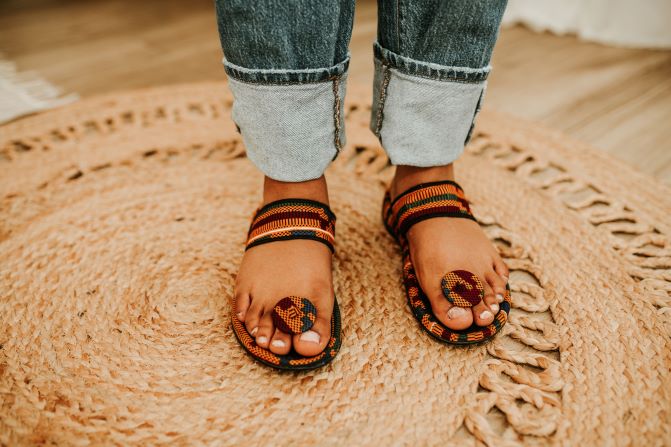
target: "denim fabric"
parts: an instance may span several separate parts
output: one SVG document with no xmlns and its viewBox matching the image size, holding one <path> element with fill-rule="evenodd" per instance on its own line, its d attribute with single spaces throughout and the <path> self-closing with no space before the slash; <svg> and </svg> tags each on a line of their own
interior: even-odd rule
<svg viewBox="0 0 671 447">
<path fill-rule="evenodd" d="M 250 159 L 269 177 L 285 181 L 301 181 L 319 177 L 344 144 L 344 127 L 342 105 L 349 59 L 347 50 L 353 21 L 354 0 L 215 0 L 221 41 L 225 56 L 224 64 L 234 96 L 233 117 L 240 128 Z M 507 0 L 378 0 L 378 41 L 374 45 L 375 73 L 373 105 L 370 126 L 379 138 L 393 163 L 417 166 L 433 166 L 451 163 L 460 155 L 472 129 L 474 120 L 481 103 L 490 68 L 489 62 Z"/>
<path fill-rule="evenodd" d="M 425 167 L 444 165 L 451 163 L 461 155 L 472 128 L 472 124 L 484 91 L 485 82 L 457 82 L 440 80 L 439 75 L 435 78 L 411 75 L 384 64 L 382 60 L 376 58 L 375 65 L 374 94 L 370 128 L 380 140 L 392 164 Z M 452 74 L 451 70 L 439 68 L 440 73 Z M 421 70 L 429 69 L 428 65 L 420 65 Z M 465 72 L 479 75 L 483 71 Z"/>
<path fill-rule="evenodd" d="M 403 56 L 383 47 L 376 41 L 373 48 L 374 58 L 383 64 L 404 73 L 415 76 L 444 81 L 466 82 L 475 83 L 483 81 L 486 79 L 491 69 L 489 65 L 479 67 L 459 66 L 446 66 L 435 63 L 418 60 Z"/>
<path fill-rule="evenodd" d="M 479 68 L 487 66 L 491 58 L 491 54 L 498 35 L 499 25 L 508 0 L 378 0 L 378 41 L 381 46 L 396 54 L 416 60 L 448 67 L 464 67 Z"/>
<path fill-rule="evenodd" d="M 225 68 L 229 76 L 248 82 L 279 83 L 320 82 L 343 73 L 347 70 L 349 40 L 351 35 L 354 12 L 354 0 L 215 0 L 215 6 L 220 37 L 226 60 Z"/>
<path fill-rule="evenodd" d="M 319 178 L 332 160 L 336 157 L 340 149 L 345 144 L 343 102 L 345 94 L 346 74 L 329 82 L 306 83 L 279 87 L 277 85 L 244 83 L 234 78 L 229 78 L 229 84 L 234 96 L 234 104 L 232 117 L 240 129 L 247 151 L 248 158 L 268 176 L 276 180 L 288 182 L 298 182 Z"/>
<path fill-rule="evenodd" d="M 226 71 L 229 77 L 245 82 L 252 83 L 286 85 L 328 81 L 342 75 L 347 72 L 350 59 L 348 54 L 346 59 L 330 67 L 326 67 L 299 69 L 252 69 L 236 65 L 225 58 L 223 62 Z"/>
</svg>

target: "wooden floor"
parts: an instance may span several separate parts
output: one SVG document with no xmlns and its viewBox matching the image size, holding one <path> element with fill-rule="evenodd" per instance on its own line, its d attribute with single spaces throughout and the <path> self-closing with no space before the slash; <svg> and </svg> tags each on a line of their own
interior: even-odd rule
<svg viewBox="0 0 671 447">
<path fill-rule="evenodd" d="M 616 48 L 581 42 L 574 38 L 533 33 L 521 27 L 502 30 L 493 61 L 494 69 L 487 92 L 486 105 L 524 118 L 536 120 L 589 143 L 628 162 L 671 185 L 671 51 L 639 50 Z M 65 90 L 85 96 L 127 88 L 224 78 L 212 0 L 3 0 L 0 4 L 0 52 L 18 64 L 20 70 L 34 70 Z M 353 58 L 349 81 L 370 83 L 372 78 L 371 44 L 375 37 L 376 5 L 370 0 L 359 0 L 351 48 Z"/>
</svg>

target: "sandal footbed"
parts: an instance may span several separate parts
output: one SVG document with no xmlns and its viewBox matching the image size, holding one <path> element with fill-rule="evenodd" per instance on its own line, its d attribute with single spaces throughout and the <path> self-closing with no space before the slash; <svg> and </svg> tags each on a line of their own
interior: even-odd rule
<svg viewBox="0 0 671 447">
<path fill-rule="evenodd" d="M 423 329 L 434 338 L 445 343 L 455 345 L 472 345 L 487 342 L 500 332 L 507 321 L 511 305 L 510 286 L 506 283 L 506 293 L 503 301 L 500 305 L 500 310 L 495 316 L 493 323 L 487 326 L 479 326 L 474 323 L 468 328 L 461 330 L 453 330 L 441 323 L 435 316 L 428 298 L 421 288 L 409 255 L 406 248 L 403 258 L 403 278 L 406 291 L 407 302 L 413 315 Z M 440 184 L 442 182 L 436 182 L 429 184 L 419 185 L 404 192 L 392 201 L 387 190 L 383 204 L 382 220 L 385 227 L 394 240 L 402 247 L 402 243 L 388 223 L 386 215 L 392 204 L 398 201 L 401 197 L 422 187 Z M 455 182 L 448 181 L 443 183 L 455 185 L 460 188 Z M 465 216 L 459 215 L 454 218 L 464 218 Z"/>
<path fill-rule="evenodd" d="M 334 296 L 334 304 L 331 322 L 331 337 L 325 349 L 318 355 L 311 357 L 303 357 L 292 349 L 287 355 L 279 355 L 257 345 L 254 339 L 248 332 L 244 325 L 234 313 L 231 318 L 233 329 L 237 339 L 241 345 L 252 358 L 261 363 L 279 370 L 298 371 L 309 370 L 319 368 L 329 363 L 335 357 L 339 350 L 341 345 L 341 321 L 339 305 L 336 298 Z"/>
</svg>

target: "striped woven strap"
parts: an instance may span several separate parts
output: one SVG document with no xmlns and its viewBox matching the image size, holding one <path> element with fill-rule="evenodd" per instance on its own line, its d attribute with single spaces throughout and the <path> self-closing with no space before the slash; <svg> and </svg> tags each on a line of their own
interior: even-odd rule
<svg viewBox="0 0 671 447">
<path fill-rule="evenodd" d="M 333 253 L 334 249 L 336 216 L 327 205 L 314 201 L 303 199 L 285 199 L 270 203 L 257 210 L 249 229 L 246 245 L 246 249 L 266 243 L 284 240 L 303 239 L 309 239 L 324 243 Z"/>
<path fill-rule="evenodd" d="M 402 238 L 413 225 L 424 220 L 436 217 L 455 217 L 475 220 L 472 214 L 463 190 L 455 181 L 441 181 L 421 184 L 407 190 L 391 202 L 388 197 L 385 204 L 385 222 L 389 230 L 398 238 Z"/>
</svg>

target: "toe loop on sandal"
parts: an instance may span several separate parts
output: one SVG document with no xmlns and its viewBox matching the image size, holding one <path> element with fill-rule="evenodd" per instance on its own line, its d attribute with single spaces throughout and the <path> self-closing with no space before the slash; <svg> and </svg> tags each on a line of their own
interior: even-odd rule
<svg viewBox="0 0 671 447">
<path fill-rule="evenodd" d="M 444 296 L 449 302 L 458 307 L 469 308 L 478 304 L 484 297 L 484 288 L 479 278 L 471 272 L 464 270 L 455 270 L 448 273 L 442 278 L 441 285 Z"/>
<path fill-rule="evenodd" d="M 296 296 L 290 296 L 282 299 L 275 305 L 272 311 L 272 319 L 275 327 L 282 331 L 293 335 L 297 335 L 310 330 L 316 321 L 317 311 L 315 306 L 309 299 Z"/>
</svg>

